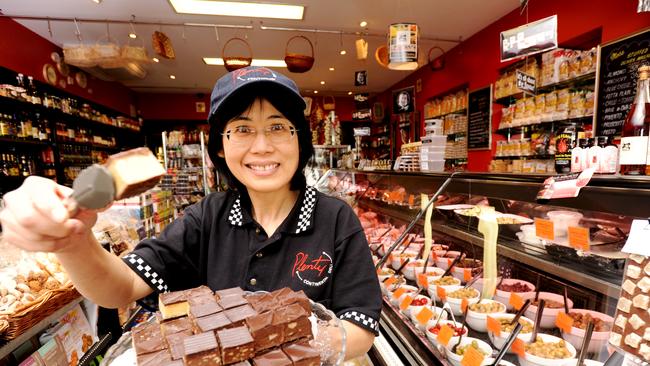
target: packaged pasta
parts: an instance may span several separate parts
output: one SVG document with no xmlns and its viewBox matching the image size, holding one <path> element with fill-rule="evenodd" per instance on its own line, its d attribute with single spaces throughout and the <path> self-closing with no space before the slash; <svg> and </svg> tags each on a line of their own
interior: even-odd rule
<svg viewBox="0 0 650 366">
<path fill-rule="evenodd" d="M 545 101 L 544 114 L 542 117 L 542 121 L 551 121 L 556 111 L 557 105 L 557 92 L 553 91 L 545 94 Z"/>
<path fill-rule="evenodd" d="M 556 120 L 567 119 L 569 110 L 570 98 L 570 94 L 569 89 L 565 88 L 558 91 L 557 94 L 557 102 L 556 111 L 553 119 Z"/>
<path fill-rule="evenodd" d="M 584 108 L 584 116 L 593 116 L 594 112 L 594 92 L 592 91 L 588 91 L 585 93 Z"/>
<path fill-rule="evenodd" d="M 585 102 L 585 97 L 583 91 L 575 91 L 570 93 L 569 112 L 569 118 L 578 118 L 584 116 Z"/>
</svg>

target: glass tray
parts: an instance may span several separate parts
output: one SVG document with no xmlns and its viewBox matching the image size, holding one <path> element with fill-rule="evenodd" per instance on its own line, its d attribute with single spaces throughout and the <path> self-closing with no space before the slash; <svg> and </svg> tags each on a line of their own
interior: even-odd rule
<svg viewBox="0 0 650 366">
<path fill-rule="evenodd" d="M 312 324 L 312 332 L 314 339 L 310 341 L 311 345 L 321 353 L 321 366 L 327 366 L 342 365 L 345 355 L 346 333 L 341 320 L 336 317 L 334 313 L 318 303 L 311 302 L 312 310 L 312 314 L 309 318 Z M 99 366 L 136 366 L 136 356 L 132 347 L 131 336 L 131 332 L 126 332 L 122 336 L 113 346 L 109 348 Z M 333 339 L 341 339 L 340 345 L 334 344 Z M 156 318 L 152 316 L 147 322 L 154 322 Z"/>
</svg>

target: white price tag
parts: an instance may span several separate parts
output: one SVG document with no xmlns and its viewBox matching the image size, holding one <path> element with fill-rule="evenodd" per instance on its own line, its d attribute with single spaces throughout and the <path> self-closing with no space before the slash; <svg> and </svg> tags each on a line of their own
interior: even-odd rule
<svg viewBox="0 0 650 366">
<path fill-rule="evenodd" d="M 648 245 L 648 239 L 650 239 L 650 222 L 647 220 L 634 220 L 632 224 L 629 236 L 625 245 L 622 249 L 623 252 L 631 254 L 636 254 L 644 256 L 650 256 L 650 246 Z"/>
</svg>

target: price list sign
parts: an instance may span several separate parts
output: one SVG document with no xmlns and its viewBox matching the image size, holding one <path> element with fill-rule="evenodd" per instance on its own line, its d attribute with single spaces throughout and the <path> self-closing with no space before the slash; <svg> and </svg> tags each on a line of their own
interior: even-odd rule
<svg viewBox="0 0 650 366">
<path fill-rule="evenodd" d="M 639 33 L 605 44 L 599 48 L 599 61 L 597 81 L 596 130 L 597 136 L 620 136 L 623 124 L 635 97 L 639 67 L 643 65 L 650 65 L 650 28 Z"/>
<path fill-rule="evenodd" d="M 502 62 L 516 58 L 542 52 L 550 49 L 557 48 L 557 14 L 549 17 L 515 28 L 500 33 L 501 53 L 501 60 Z"/>
<path fill-rule="evenodd" d="M 467 144 L 468 150 L 489 150 L 491 147 L 491 127 L 492 105 L 492 84 L 490 86 L 469 92 L 468 99 L 468 121 Z"/>
</svg>

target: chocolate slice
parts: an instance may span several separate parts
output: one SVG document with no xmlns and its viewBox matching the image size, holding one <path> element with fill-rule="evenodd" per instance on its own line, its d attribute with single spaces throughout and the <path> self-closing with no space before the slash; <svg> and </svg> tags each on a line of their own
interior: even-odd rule
<svg viewBox="0 0 650 366">
<path fill-rule="evenodd" d="M 166 320 L 188 315 L 189 306 L 187 300 L 187 291 L 177 291 L 173 292 L 169 292 L 165 293 L 159 295 L 159 309 L 162 315 L 162 318 Z"/>
<path fill-rule="evenodd" d="M 291 291 L 283 291 L 276 295 L 276 299 L 279 301 L 281 305 L 288 305 L 296 303 L 298 304 L 309 313 L 311 313 L 311 306 L 309 298 L 305 294 L 302 290 L 297 292 Z"/>
<path fill-rule="evenodd" d="M 282 332 L 283 326 L 279 325 L 273 324 L 273 313 L 269 311 L 264 313 L 253 316 L 246 319 L 246 323 L 254 341 L 255 352 L 257 353 L 260 351 L 281 345 L 284 340 Z"/>
<path fill-rule="evenodd" d="M 246 360 L 247 361 L 243 361 L 232 364 L 229 366 L 251 366 L 250 362 Z"/>
<path fill-rule="evenodd" d="M 192 325 L 188 317 L 177 318 L 166 322 L 161 323 L 162 335 L 166 336 L 180 332 L 184 331 L 191 330 Z"/>
<path fill-rule="evenodd" d="M 204 317 L 194 319 L 195 325 L 195 332 L 199 333 L 217 330 L 220 329 L 231 326 L 232 322 L 228 318 L 225 313 L 221 312 Z"/>
<path fill-rule="evenodd" d="M 181 302 L 187 301 L 188 299 L 186 290 L 182 290 L 184 291 L 176 291 L 163 293 L 159 295 L 159 302 L 165 305 L 168 305 Z"/>
<path fill-rule="evenodd" d="M 194 298 L 189 300 L 189 312 L 192 317 L 197 318 L 202 317 L 213 314 L 219 312 L 223 310 L 218 304 L 214 298 L 210 297 L 209 299 L 204 297 L 200 297 L 198 298 Z"/>
<path fill-rule="evenodd" d="M 220 330 L 217 331 L 217 337 L 218 337 L 224 364 L 228 364 L 249 359 L 254 356 L 254 342 L 246 326 Z"/>
<path fill-rule="evenodd" d="M 301 338 L 307 338 L 311 339 L 313 337 L 311 331 L 311 323 L 308 318 L 309 314 L 298 304 L 293 304 L 274 311 L 274 317 L 273 324 L 282 326 L 282 333 L 285 342 Z"/>
<path fill-rule="evenodd" d="M 246 305 L 241 306 L 225 310 L 224 312 L 228 318 L 232 323 L 231 327 L 236 327 L 244 325 L 244 320 L 252 316 L 257 315 L 257 313 L 250 305 L 246 304 Z"/>
<path fill-rule="evenodd" d="M 253 366 L 292 366 L 292 362 L 287 355 L 278 349 L 278 350 L 269 351 L 263 354 L 259 355 L 253 359 Z"/>
<path fill-rule="evenodd" d="M 133 346 L 137 355 L 156 352 L 167 348 L 163 340 L 162 334 L 160 329 L 160 325 L 156 323 L 151 323 L 149 324 L 144 324 L 132 329 L 132 338 Z"/>
<path fill-rule="evenodd" d="M 156 352 L 139 355 L 137 357 L 137 366 L 155 366 L 166 365 L 172 362 L 172 358 L 167 350 L 161 350 Z"/>
<path fill-rule="evenodd" d="M 203 285 L 189 290 L 188 298 L 199 297 L 210 297 L 212 298 L 214 296 L 213 291 L 208 287 Z"/>
<path fill-rule="evenodd" d="M 192 335 L 192 331 L 187 330 L 172 334 L 166 336 L 166 340 L 169 351 L 172 359 L 174 360 L 178 360 L 182 359 L 185 353 L 184 348 L 184 339 Z"/>
<path fill-rule="evenodd" d="M 243 296 L 239 295 L 230 295 L 222 297 L 218 301 L 219 305 L 224 309 L 228 309 L 248 304 L 248 302 Z"/>
<path fill-rule="evenodd" d="M 276 309 L 279 305 L 275 298 L 272 294 L 268 293 L 264 293 L 262 294 L 257 294 L 245 297 L 247 300 L 256 311 L 260 313 Z"/>
<path fill-rule="evenodd" d="M 293 344 L 282 347 L 282 349 L 286 355 L 290 358 L 294 366 L 320 366 L 320 356 L 319 352 L 314 349 L 306 342 L 299 342 Z"/>
<path fill-rule="evenodd" d="M 218 348 L 218 344 L 215 336 L 213 332 L 208 332 L 186 337 L 183 344 L 185 353 L 183 360 L 186 366 L 206 366 L 213 365 L 220 366 L 222 363 L 221 355 Z"/>
<path fill-rule="evenodd" d="M 215 298 L 220 299 L 227 296 L 234 295 L 244 296 L 245 292 L 239 287 L 232 287 L 234 288 L 229 288 L 215 291 Z"/>
</svg>

